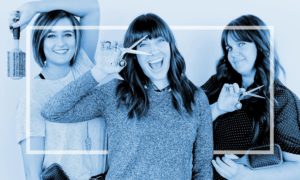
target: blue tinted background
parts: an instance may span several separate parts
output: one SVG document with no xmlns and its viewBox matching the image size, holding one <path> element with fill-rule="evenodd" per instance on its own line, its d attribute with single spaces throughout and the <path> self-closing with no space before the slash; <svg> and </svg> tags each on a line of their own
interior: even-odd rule
<svg viewBox="0 0 300 180">
<path fill-rule="evenodd" d="M 166 20 L 169 25 L 184 26 L 190 25 L 197 26 L 211 25 L 209 26 L 225 25 L 231 20 L 241 15 L 250 13 L 259 16 L 269 25 L 274 26 L 275 43 L 277 47 L 281 61 L 286 71 L 287 75 L 283 82 L 300 97 L 299 69 L 300 65 L 299 56 L 300 48 L 299 44 L 300 40 L 300 26 L 299 22 L 300 16 L 300 2 L 293 0 L 228 0 L 224 1 L 220 0 L 186 0 L 182 1 L 166 0 L 101 0 L 101 25 L 111 25 L 115 26 L 128 25 L 134 17 L 143 13 L 150 12 L 156 13 Z M 15 110 L 19 97 L 20 92 L 24 91 L 25 85 L 25 80 L 14 81 L 7 78 L 6 73 L 6 54 L 8 50 L 12 48 L 12 38 L 7 25 L 8 21 L 9 13 L 27 0 L 1 1 L 1 15 L 0 19 L 2 27 L 0 30 L 0 80 L 1 84 L 0 91 L 0 105 L 1 123 L 0 130 L 1 134 L 0 139 L 1 146 L 0 151 L 0 175 L 1 179 L 7 179 L 20 180 L 24 179 L 23 166 L 19 147 L 16 143 L 15 136 Z M 187 73 L 194 83 L 200 85 L 206 81 L 215 71 L 215 64 L 220 55 L 220 35 L 221 31 L 181 31 L 174 31 L 179 49 L 185 58 L 187 63 Z M 102 31 L 100 40 L 122 40 L 124 31 Z M 21 35 L 22 40 L 21 47 L 25 51 L 25 31 Z M 33 75 L 40 70 L 32 62 L 32 69 Z"/>
</svg>

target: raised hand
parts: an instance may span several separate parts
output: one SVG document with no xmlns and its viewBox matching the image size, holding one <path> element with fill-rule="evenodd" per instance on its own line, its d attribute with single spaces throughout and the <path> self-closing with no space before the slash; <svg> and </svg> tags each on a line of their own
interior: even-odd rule
<svg viewBox="0 0 300 180">
<path fill-rule="evenodd" d="M 237 156 L 232 154 L 233 155 L 226 155 L 221 158 L 218 157 L 214 160 L 212 160 L 212 163 L 217 172 L 223 177 L 230 180 L 242 180 L 251 179 L 251 169 L 243 165 L 239 164 L 238 164 L 231 159 L 238 159 L 238 157 Z"/>
<path fill-rule="evenodd" d="M 120 49 L 116 47 L 106 46 L 102 46 L 99 53 L 96 58 L 96 64 L 94 68 L 92 70 L 94 77 L 97 81 L 101 81 L 105 76 L 114 74 L 118 74 L 126 65 L 126 61 L 122 59 L 124 54 Z"/>
<path fill-rule="evenodd" d="M 37 12 L 36 8 L 36 4 L 31 2 L 28 2 L 19 7 L 16 11 L 11 12 L 9 22 L 9 26 L 13 28 L 21 27 L 21 30 L 25 28 L 30 22 L 34 16 L 35 16 Z M 20 17 L 18 21 L 15 22 L 14 20 L 16 17 L 16 12 L 17 10 L 20 14 Z"/>
</svg>

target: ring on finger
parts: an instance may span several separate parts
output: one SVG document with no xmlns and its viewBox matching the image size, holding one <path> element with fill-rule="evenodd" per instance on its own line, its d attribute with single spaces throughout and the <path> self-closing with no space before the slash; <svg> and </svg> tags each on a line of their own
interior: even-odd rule
<svg viewBox="0 0 300 180">
<path fill-rule="evenodd" d="M 119 64 L 121 67 L 125 67 L 127 64 L 127 62 L 123 59 L 122 58 L 119 62 Z"/>
</svg>

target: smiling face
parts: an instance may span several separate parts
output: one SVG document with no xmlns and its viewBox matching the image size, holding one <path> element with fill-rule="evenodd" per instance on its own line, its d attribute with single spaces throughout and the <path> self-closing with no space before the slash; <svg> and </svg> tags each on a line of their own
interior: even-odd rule
<svg viewBox="0 0 300 180">
<path fill-rule="evenodd" d="M 74 55 L 76 47 L 76 42 L 74 29 L 71 22 L 68 18 L 62 18 L 56 22 L 51 30 L 45 36 L 43 44 L 45 57 L 46 57 L 47 64 L 48 64 L 65 65 L 70 63 L 70 61 Z M 61 29 L 55 28 L 55 26 L 68 26 L 68 27 Z"/>
<path fill-rule="evenodd" d="M 256 46 L 254 42 L 250 42 L 242 41 L 234 39 L 231 35 L 228 35 L 227 39 L 227 43 L 226 47 L 228 59 L 232 67 L 239 73 L 243 76 L 247 76 L 253 74 L 256 70 L 254 66 L 257 56 L 257 50 Z"/>
<path fill-rule="evenodd" d="M 143 41 L 137 46 L 137 50 L 147 52 L 151 54 L 150 56 L 142 55 L 137 55 L 138 62 L 144 73 L 154 84 L 159 81 L 168 82 L 167 75 L 168 72 L 170 67 L 170 61 L 171 55 L 170 46 L 166 39 L 162 37 L 158 37 L 151 39 L 147 39 Z"/>
</svg>

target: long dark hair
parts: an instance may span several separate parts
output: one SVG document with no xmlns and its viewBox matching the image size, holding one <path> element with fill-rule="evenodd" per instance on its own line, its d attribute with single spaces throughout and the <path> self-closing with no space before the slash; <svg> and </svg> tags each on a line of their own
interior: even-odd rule
<svg viewBox="0 0 300 180">
<path fill-rule="evenodd" d="M 280 64 L 276 50 L 273 51 L 274 59 L 270 60 L 270 52 L 271 54 L 270 45 L 270 32 L 265 23 L 259 18 L 253 15 L 243 15 L 232 21 L 228 24 L 226 29 L 223 31 L 222 36 L 221 44 L 223 52 L 223 55 L 220 59 L 217 65 L 216 72 L 217 72 L 216 77 L 219 82 L 221 82 L 219 87 L 214 91 L 210 92 L 209 95 L 219 93 L 224 83 L 237 83 L 242 87 L 242 77 L 231 65 L 228 59 L 228 54 L 226 47 L 228 44 L 228 37 L 230 36 L 236 40 L 255 43 L 257 50 L 257 57 L 254 66 L 256 73 L 254 79 L 254 84 L 250 87 L 254 87 L 264 85 L 260 93 L 267 99 L 263 100 L 256 98 L 252 98 L 248 99 L 246 104 L 245 110 L 249 113 L 247 113 L 253 120 L 253 130 L 254 134 L 253 143 L 259 143 L 259 137 L 266 136 L 269 132 L 270 120 L 269 108 L 270 104 L 270 94 L 269 89 L 270 81 L 271 61 L 273 61 L 274 65 L 274 77 L 275 83 L 279 81 L 279 72 L 281 69 L 284 74 L 284 70 Z M 245 29 L 229 28 L 232 26 L 242 26 L 246 27 Z M 249 29 L 246 29 L 248 25 Z"/>
<path fill-rule="evenodd" d="M 192 103 L 194 103 L 194 95 L 197 88 L 185 75 L 186 67 L 184 59 L 176 47 L 175 39 L 171 30 L 164 20 L 154 14 L 150 13 L 141 15 L 134 19 L 130 25 L 125 35 L 124 42 L 124 47 L 128 47 L 147 34 L 150 39 L 152 38 L 163 37 L 169 43 L 171 51 L 171 55 L 170 68 L 167 74 L 171 89 L 173 106 L 178 112 L 182 112 L 183 108 L 190 114 L 192 111 Z M 119 99 L 119 105 L 124 104 L 128 110 L 128 117 L 131 118 L 135 117 L 139 118 L 143 116 L 147 113 L 149 106 L 149 101 L 147 91 L 144 86 L 150 83 L 150 79 L 146 76 L 138 63 L 136 55 L 127 54 L 124 58 L 127 62 L 127 66 L 119 73 L 125 80 L 120 82 L 117 88 L 117 96 Z"/>
<path fill-rule="evenodd" d="M 33 53 L 35 60 L 40 67 L 42 67 L 45 65 L 46 57 L 44 53 L 44 42 L 45 38 L 50 31 L 52 30 L 48 27 L 50 27 L 54 26 L 57 21 L 63 18 L 68 18 L 74 27 L 78 27 L 79 26 L 79 22 L 75 17 L 74 15 L 65 11 L 61 10 L 56 10 L 48 12 L 42 13 L 37 17 L 37 18 L 34 23 L 34 26 L 40 26 L 32 31 L 32 41 Z M 75 39 L 75 47 L 76 45 L 75 53 L 71 60 L 70 61 L 70 65 L 73 65 L 76 59 L 78 52 L 80 48 L 81 34 L 80 30 L 77 28 L 74 29 Z"/>
</svg>

